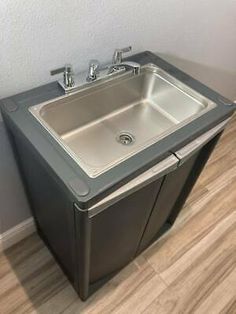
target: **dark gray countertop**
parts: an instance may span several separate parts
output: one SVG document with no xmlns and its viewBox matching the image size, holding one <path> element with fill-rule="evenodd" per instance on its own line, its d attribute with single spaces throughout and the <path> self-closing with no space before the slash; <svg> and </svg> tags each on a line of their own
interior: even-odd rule
<svg viewBox="0 0 236 314">
<path fill-rule="evenodd" d="M 2 99 L 1 104 L 2 113 L 6 123 L 13 131 L 17 136 L 21 136 L 34 148 L 34 152 L 42 157 L 48 168 L 61 183 L 70 190 L 79 206 L 84 209 L 89 207 L 117 188 L 155 164 L 198 136 L 233 114 L 236 105 L 226 105 L 232 103 L 214 91 L 149 51 L 136 54 L 127 59 L 138 62 L 142 64 L 153 63 L 187 85 L 217 104 L 215 108 L 178 130 L 173 134 L 167 136 L 151 146 L 121 163 L 105 173 L 95 178 L 90 178 L 51 136 L 31 114 L 27 109 L 31 106 L 54 98 L 65 94 L 60 86 L 55 82 L 31 90 L 8 98 Z M 90 192 L 84 196 L 86 190 Z"/>
</svg>

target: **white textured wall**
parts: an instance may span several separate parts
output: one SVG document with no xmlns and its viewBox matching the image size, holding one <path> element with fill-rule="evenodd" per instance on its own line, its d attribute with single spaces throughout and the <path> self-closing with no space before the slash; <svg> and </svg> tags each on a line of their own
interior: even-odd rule
<svg viewBox="0 0 236 314">
<path fill-rule="evenodd" d="M 135 52 L 143 50 L 151 50 L 172 55 L 227 72 L 231 74 L 236 72 L 236 0 L 129 0 L 26 0 L 0 0 L 0 67 L 1 71 L 0 80 L 0 96 L 7 96 L 45 83 L 56 78 L 49 78 L 49 71 L 70 61 L 77 69 L 84 70 L 89 59 L 96 58 L 106 62 L 111 58 L 114 48 L 132 44 Z"/>
<path fill-rule="evenodd" d="M 132 44 L 134 52 L 149 50 L 158 52 L 194 76 L 232 99 L 236 99 L 236 0 L 94 0 L 0 0 L 0 98 L 8 96 L 46 83 L 56 78 L 49 77 L 49 71 L 71 61 L 77 71 L 86 69 L 89 58 L 96 58 L 103 62 L 111 60 L 114 48 L 123 47 Z M 29 212 L 18 174 L 2 123 L 0 118 L 0 233 L 29 217 Z"/>
</svg>

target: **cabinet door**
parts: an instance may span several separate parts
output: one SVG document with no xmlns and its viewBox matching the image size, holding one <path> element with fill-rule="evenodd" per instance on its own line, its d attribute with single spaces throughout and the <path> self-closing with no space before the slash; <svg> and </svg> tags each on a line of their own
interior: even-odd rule
<svg viewBox="0 0 236 314">
<path fill-rule="evenodd" d="M 156 197 L 161 185 L 162 178 L 144 187 L 114 204 L 102 212 L 91 218 L 90 217 L 91 235 L 90 268 L 90 283 L 93 283 L 102 278 L 120 269 L 134 258 L 144 230 L 151 211 L 154 205 Z"/>
<path fill-rule="evenodd" d="M 220 132 L 193 155 L 174 171 L 167 175 L 164 180 L 154 206 L 142 238 L 137 254 L 146 248 L 164 232 L 167 228 L 171 227 L 184 204 L 196 181 L 212 152 L 222 133 Z"/>
<path fill-rule="evenodd" d="M 198 154 L 197 153 L 181 166 L 174 171 L 169 174 L 165 177 L 161 188 L 148 222 L 145 230 L 138 250 L 138 254 L 146 248 L 148 247 L 150 243 L 154 241 L 159 235 L 161 230 L 164 226 L 180 194 L 185 182 L 189 175 L 198 156 Z"/>
</svg>

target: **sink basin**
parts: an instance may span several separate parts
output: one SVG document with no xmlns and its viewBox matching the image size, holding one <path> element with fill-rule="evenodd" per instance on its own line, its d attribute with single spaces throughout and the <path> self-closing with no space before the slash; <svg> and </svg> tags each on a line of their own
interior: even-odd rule
<svg viewBox="0 0 236 314">
<path fill-rule="evenodd" d="M 48 102 L 30 107 L 30 111 L 55 139 L 90 177 L 96 177 L 149 146 L 200 116 L 215 107 L 214 103 L 191 89 L 156 66 L 150 64 L 142 67 L 140 75 L 134 75 L 130 72 L 108 79 L 103 82 L 94 83 L 71 95 L 66 95 Z"/>
</svg>

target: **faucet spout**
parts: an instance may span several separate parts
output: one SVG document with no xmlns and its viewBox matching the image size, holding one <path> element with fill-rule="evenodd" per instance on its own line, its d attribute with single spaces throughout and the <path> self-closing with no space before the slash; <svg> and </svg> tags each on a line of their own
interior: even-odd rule
<svg viewBox="0 0 236 314">
<path fill-rule="evenodd" d="M 136 75 L 140 74 L 141 66 L 139 63 L 131 61 L 127 61 L 116 64 L 112 64 L 109 68 L 108 74 L 113 73 L 122 69 L 123 67 L 125 70 L 129 70 L 131 69 L 134 75 Z"/>
</svg>

